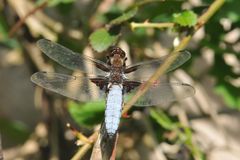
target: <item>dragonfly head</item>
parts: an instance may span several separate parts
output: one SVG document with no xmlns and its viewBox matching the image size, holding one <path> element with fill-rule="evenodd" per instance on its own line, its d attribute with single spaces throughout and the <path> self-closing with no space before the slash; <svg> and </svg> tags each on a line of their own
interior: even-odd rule
<svg viewBox="0 0 240 160">
<path fill-rule="evenodd" d="M 120 67 L 124 65 L 125 65 L 126 57 L 125 57 L 126 55 L 124 51 L 120 48 L 115 46 L 111 47 L 110 46 L 108 54 L 107 58 L 108 56 L 109 62 L 110 64 L 116 67 Z"/>
</svg>

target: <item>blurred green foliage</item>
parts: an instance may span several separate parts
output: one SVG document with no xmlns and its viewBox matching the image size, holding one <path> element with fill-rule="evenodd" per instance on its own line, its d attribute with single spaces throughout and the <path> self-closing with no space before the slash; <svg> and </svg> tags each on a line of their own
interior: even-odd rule
<svg viewBox="0 0 240 160">
<path fill-rule="evenodd" d="M 49 6 L 53 7 L 61 4 L 66 4 L 75 2 L 77 0 L 49 0 L 47 1 Z M 37 0 L 37 2 L 35 3 L 40 4 L 46 2 L 46 0 Z"/>
<path fill-rule="evenodd" d="M 3 42 L 1 43 L 11 48 L 18 48 L 20 47 L 15 39 L 12 39 L 8 37 L 9 26 L 8 25 L 5 18 L 4 19 L 3 15 L 0 14 L 0 42 Z"/>
<path fill-rule="evenodd" d="M 30 135 L 30 131 L 28 127 L 23 123 L 19 121 L 16 121 L 4 118 L 0 118 L 0 128 L 1 134 L 4 136 L 1 138 L 7 138 L 11 140 L 11 144 L 13 142 L 18 143 L 22 143 L 28 139 Z"/>
<path fill-rule="evenodd" d="M 217 81 L 215 88 L 216 94 L 220 95 L 223 99 L 228 107 L 234 108 L 236 109 L 240 109 L 240 95 L 239 88 L 230 83 L 230 79 L 235 79 L 239 77 L 239 74 L 234 72 L 233 67 L 228 65 L 224 59 L 224 54 L 228 53 L 229 54 L 236 56 L 239 61 L 240 55 L 238 51 L 237 51 L 232 47 L 239 42 L 239 38 L 236 42 L 231 43 L 225 42 L 224 38 L 230 31 L 234 30 L 238 26 L 240 26 L 240 16 L 239 12 L 237 8 L 240 4 L 240 1 L 232 0 L 227 0 L 222 9 L 219 10 L 216 15 L 214 15 L 212 19 L 205 25 L 205 30 L 206 34 L 204 38 L 200 43 L 198 48 L 194 52 L 198 53 L 197 51 L 203 47 L 207 47 L 213 49 L 214 53 L 215 64 L 211 67 L 211 71 L 209 72 Z M 224 29 L 222 24 L 220 23 L 223 18 L 230 20 L 231 24 L 231 28 L 228 29 Z M 211 3 L 213 1 L 206 1 L 207 3 Z M 220 47 L 222 43 L 226 46 Z"/>
<path fill-rule="evenodd" d="M 160 109 L 156 110 L 157 109 L 151 109 L 150 112 L 150 117 L 155 120 L 155 122 L 159 124 L 163 129 L 176 133 L 176 137 L 174 140 L 175 142 L 186 145 L 186 146 L 191 152 L 193 156 L 197 159 L 203 159 L 203 154 L 193 142 L 192 139 L 192 131 L 190 128 L 183 125 L 173 117 L 171 117 L 165 113 L 161 110 Z M 157 134 L 158 138 L 161 139 L 162 139 L 162 134 Z"/>
<path fill-rule="evenodd" d="M 80 126 L 88 127 L 92 127 L 97 124 L 99 124 L 102 122 L 104 115 L 105 103 L 104 101 L 100 102 L 90 102 L 83 104 L 79 104 L 75 102 L 71 101 L 68 106 L 69 109 L 68 109 L 71 116 L 77 123 Z"/>
</svg>

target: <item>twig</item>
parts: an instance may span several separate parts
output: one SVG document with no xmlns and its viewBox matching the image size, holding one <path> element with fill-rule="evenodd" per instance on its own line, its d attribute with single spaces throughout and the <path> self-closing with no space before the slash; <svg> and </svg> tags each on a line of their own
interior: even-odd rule
<svg viewBox="0 0 240 160">
<path fill-rule="evenodd" d="M 125 114 L 134 104 L 148 89 L 159 77 L 163 75 L 163 74 L 174 61 L 179 55 L 182 52 L 177 52 L 184 49 L 187 45 L 191 39 L 193 35 L 201 26 L 205 24 L 216 11 L 222 6 L 225 1 L 226 0 L 217 0 L 213 2 L 209 8 L 203 15 L 199 17 L 197 25 L 194 28 L 194 32 L 191 33 L 182 39 L 182 40 L 179 44 L 171 53 L 172 56 L 168 57 L 164 62 L 156 71 L 144 85 L 141 89 L 137 91 L 137 92 L 125 105 L 122 114 Z"/>
<path fill-rule="evenodd" d="M 157 29 L 166 28 L 173 27 L 174 25 L 174 23 L 151 23 L 147 22 L 141 23 L 131 22 L 131 29 L 134 30 L 136 28 L 159 28 Z"/>
<path fill-rule="evenodd" d="M 82 158 L 85 154 L 91 147 L 93 143 L 87 143 L 81 147 L 77 152 L 71 159 L 72 160 L 78 160 Z M 88 138 L 93 142 L 95 142 L 97 139 L 98 135 L 98 131 L 96 131 Z"/>
<path fill-rule="evenodd" d="M 71 160 L 77 160 L 81 159 L 90 148 L 91 148 L 92 144 L 85 144 L 84 146 L 80 148 Z"/>
<path fill-rule="evenodd" d="M 23 18 L 19 19 L 17 23 L 12 27 L 9 33 L 9 36 L 10 38 L 13 37 L 13 36 L 18 29 L 25 23 L 26 19 L 32 15 L 39 10 L 44 8 L 48 3 L 46 0 L 45 2 L 44 2 L 38 6 L 37 6 L 32 10 L 26 14 Z"/>
</svg>

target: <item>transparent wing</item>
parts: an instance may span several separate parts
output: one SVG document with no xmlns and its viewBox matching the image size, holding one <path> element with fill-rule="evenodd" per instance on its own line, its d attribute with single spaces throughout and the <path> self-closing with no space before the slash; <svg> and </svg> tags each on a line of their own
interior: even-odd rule
<svg viewBox="0 0 240 160">
<path fill-rule="evenodd" d="M 183 83 L 177 82 L 173 82 L 175 83 L 165 83 L 153 84 L 146 93 L 139 98 L 135 104 L 135 106 L 145 106 L 162 105 L 166 105 L 170 103 L 170 102 L 182 100 L 182 99 L 193 96 L 195 94 L 195 90 L 191 85 Z M 131 91 L 124 97 L 126 102 L 134 95 L 135 95 L 137 90 L 142 88 L 141 87 L 145 84 L 142 84 Z"/>
<path fill-rule="evenodd" d="M 93 74 L 97 73 L 100 74 L 104 74 L 109 71 L 109 66 L 105 63 L 101 61 L 97 60 L 93 58 L 81 55 L 78 53 L 76 53 L 69 49 L 59 44 L 53 42 L 46 39 L 42 39 L 38 41 L 37 40 L 37 45 L 41 50 L 44 53 L 49 57 L 61 65 L 69 69 L 74 70 L 80 70 L 83 72 Z"/>
<path fill-rule="evenodd" d="M 144 62 L 136 63 L 132 65 L 127 66 L 127 67 L 126 71 L 131 73 L 125 73 L 128 78 L 131 79 L 136 79 L 138 78 L 142 80 L 148 80 L 150 76 L 154 73 L 159 66 L 161 66 L 166 59 L 169 55 L 168 55 L 157 59 Z M 179 51 L 181 52 L 180 54 L 167 70 L 166 73 L 171 71 L 177 68 L 183 64 L 188 60 L 191 58 L 191 54 L 187 51 Z"/>
<path fill-rule="evenodd" d="M 91 79 L 95 79 L 104 80 L 104 77 L 95 77 L 87 76 L 89 77 L 81 76 L 72 76 L 63 74 L 53 73 L 41 72 L 37 72 L 31 76 L 31 81 L 40 86 L 44 88 L 49 90 L 67 97 L 73 99 L 84 102 L 85 101 L 96 101 L 101 100 L 105 97 L 105 93 L 104 91 L 99 89 L 91 80 Z"/>
</svg>

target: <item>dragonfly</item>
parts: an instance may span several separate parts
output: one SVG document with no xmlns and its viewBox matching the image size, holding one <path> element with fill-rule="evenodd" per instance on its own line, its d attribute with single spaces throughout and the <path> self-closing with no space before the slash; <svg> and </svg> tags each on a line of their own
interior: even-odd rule
<svg viewBox="0 0 240 160">
<path fill-rule="evenodd" d="M 104 123 L 107 134 L 109 137 L 113 137 L 117 132 L 120 121 L 122 108 L 123 104 L 131 98 L 142 86 L 147 79 L 153 74 L 157 67 L 161 65 L 168 56 L 164 56 L 157 59 L 137 63 L 130 65 L 126 65 L 127 58 L 126 57 L 126 53 L 120 48 L 115 46 L 109 48 L 106 56 L 107 60 L 106 63 L 96 59 L 75 52 L 59 44 L 46 39 L 37 40 L 37 45 L 42 52 L 54 61 L 67 68 L 74 71 L 78 70 L 82 73 L 78 75 L 70 75 L 58 73 L 43 72 L 41 71 L 33 74 L 31 77 L 32 82 L 46 89 L 70 98 L 83 102 L 105 100 L 106 105 Z M 195 92 L 194 88 L 190 85 L 182 82 L 167 83 L 159 81 L 152 85 L 148 91 L 137 100 L 134 106 L 151 106 L 179 100 L 193 96 Z M 190 59 L 191 55 L 188 51 L 180 51 L 182 52 L 171 65 L 166 72 L 169 72 L 177 68 Z"/>
</svg>

